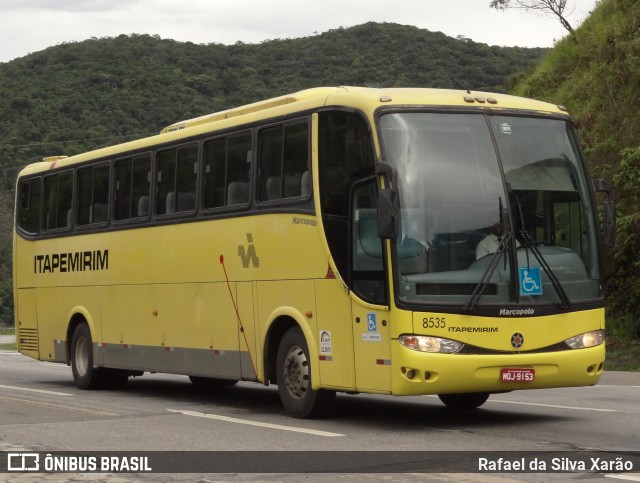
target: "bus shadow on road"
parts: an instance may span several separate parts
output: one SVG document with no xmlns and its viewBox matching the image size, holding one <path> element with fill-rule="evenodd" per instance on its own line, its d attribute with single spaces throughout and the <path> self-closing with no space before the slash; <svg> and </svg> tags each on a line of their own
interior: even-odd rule
<svg viewBox="0 0 640 483">
<path fill-rule="evenodd" d="M 326 419 L 364 426 L 370 426 L 373 420 L 379 426 L 395 429 L 400 425 L 405 430 L 431 428 L 451 429 L 463 427 L 472 428 L 536 424 L 577 418 L 570 415 L 551 414 L 547 409 L 543 415 L 535 408 L 514 408 L 504 409 L 490 404 L 491 399 L 481 408 L 465 411 L 448 409 L 436 397 L 424 396 L 405 398 L 399 397 L 366 395 L 362 394 L 352 395 L 340 393 Z M 271 416 L 279 414 L 285 415 L 278 395 L 277 386 L 264 387 L 249 383 L 240 383 L 234 386 L 215 388 L 204 388 L 193 385 L 187 378 L 156 379 L 143 377 L 132 379 L 122 392 L 130 396 L 156 397 L 169 400 L 173 403 L 203 404 L 215 412 L 216 408 L 232 413 L 253 415 L 257 418 L 262 414 Z"/>
</svg>

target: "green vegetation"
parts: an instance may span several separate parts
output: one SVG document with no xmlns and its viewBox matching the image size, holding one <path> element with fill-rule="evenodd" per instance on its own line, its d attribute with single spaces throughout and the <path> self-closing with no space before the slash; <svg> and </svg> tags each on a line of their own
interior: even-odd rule
<svg viewBox="0 0 640 483">
<path fill-rule="evenodd" d="M 267 41 L 257 45 L 238 43 L 232 46 L 183 43 L 146 35 L 120 36 L 59 45 L 0 65 L 0 167 L 0 189 L 11 189 L 17 168 L 46 156 L 64 153 L 70 155 L 153 133 L 174 122 L 306 88 L 327 85 L 346 85 L 451 87 L 464 85 L 477 90 L 507 91 L 509 76 L 533 67 L 543 56 L 547 49 L 493 47 L 408 26 L 368 23 L 354 28 L 334 30 L 308 38 Z"/>
<path fill-rule="evenodd" d="M 9 350 L 13 351 L 17 350 L 17 347 L 15 341 L 12 342 L 7 344 L 1 344 L 0 342 L 0 351 L 5 350 Z M 11 329 L 5 328 L 0 328 L 0 335 L 9 335 L 13 336 L 15 333 L 12 327 Z"/>
<path fill-rule="evenodd" d="M 634 0 L 603 0 L 581 27 L 557 45 L 536 68 L 532 74 L 520 77 L 514 88 L 515 94 L 538 98 L 567 106 L 578 126 L 581 138 L 594 178 L 601 177 L 613 182 L 618 214 L 617 247 L 607 253 L 607 288 L 610 313 L 608 323 L 610 327 L 622 324 L 636 309 L 640 303 L 640 169 L 640 37 L 640 4 Z"/>
</svg>

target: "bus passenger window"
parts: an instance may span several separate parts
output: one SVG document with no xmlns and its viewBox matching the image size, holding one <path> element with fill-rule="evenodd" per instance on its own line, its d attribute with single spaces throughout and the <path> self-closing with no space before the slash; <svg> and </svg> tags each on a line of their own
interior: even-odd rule
<svg viewBox="0 0 640 483">
<path fill-rule="evenodd" d="M 149 212 L 150 178 L 150 169 L 151 165 L 150 156 L 145 154 L 134 158 L 127 158 L 116 161 L 114 170 L 115 188 L 115 199 L 114 216 L 116 220 L 124 220 L 132 218 L 143 217 L 148 216 Z"/>
<path fill-rule="evenodd" d="M 157 187 L 156 214 L 161 215 L 189 211 L 194 211 L 196 206 L 196 193 L 198 166 L 198 146 L 191 146 L 159 152 L 156 165 L 157 173 Z"/>
<path fill-rule="evenodd" d="M 203 198 L 204 208 L 209 209 L 232 205 L 249 203 L 250 193 L 249 189 L 251 160 L 251 133 L 242 133 L 242 134 L 216 139 L 205 144 L 204 153 Z"/>
<path fill-rule="evenodd" d="M 18 208 L 18 225 L 23 231 L 32 234 L 38 233 L 40 210 L 41 188 L 41 178 L 35 178 L 29 180 L 21 181 L 19 187 L 20 200 Z"/>
<path fill-rule="evenodd" d="M 215 208 L 225 205 L 225 190 L 227 143 L 227 138 L 222 138 L 205 144 L 204 167 L 204 176 L 203 181 L 204 185 L 203 194 L 203 205 L 205 209 Z"/>
<path fill-rule="evenodd" d="M 108 222 L 109 176 L 109 164 L 105 163 L 99 165 L 79 169 L 77 174 L 78 178 L 76 199 L 78 208 L 77 207 L 78 226 Z"/>
<path fill-rule="evenodd" d="M 72 203 L 73 185 L 73 172 L 69 170 L 61 173 L 52 175 L 45 177 L 44 184 L 44 209 L 43 230 L 49 230 L 68 228 L 72 227 L 73 217 Z"/>
<path fill-rule="evenodd" d="M 297 123 L 278 126 L 265 129 L 260 133 L 259 146 L 260 157 L 259 196 L 260 201 L 267 201 L 288 198 L 294 198 L 309 194 L 309 141 L 308 124 L 304 122 L 295 122 Z M 303 180 L 307 186 L 303 187 Z"/>
</svg>

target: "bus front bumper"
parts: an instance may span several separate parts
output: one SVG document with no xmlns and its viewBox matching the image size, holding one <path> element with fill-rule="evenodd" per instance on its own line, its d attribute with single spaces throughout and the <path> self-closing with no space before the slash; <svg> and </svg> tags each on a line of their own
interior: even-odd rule
<svg viewBox="0 0 640 483">
<path fill-rule="evenodd" d="M 492 355 L 438 354 L 420 352 L 406 348 L 399 343 L 394 343 L 392 350 L 392 395 L 416 395 L 476 392 L 502 392 L 514 390 L 585 386 L 596 385 L 603 370 L 605 355 L 605 343 L 590 348 L 541 353 L 521 353 Z M 513 370 L 524 369 L 527 375 L 528 382 L 503 382 L 503 369 Z"/>
</svg>

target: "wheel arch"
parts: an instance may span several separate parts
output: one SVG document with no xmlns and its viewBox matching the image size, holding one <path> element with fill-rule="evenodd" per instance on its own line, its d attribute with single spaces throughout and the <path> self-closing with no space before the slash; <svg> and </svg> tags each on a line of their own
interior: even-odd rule
<svg viewBox="0 0 640 483">
<path fill-rule="evenodd" d="M 302 314 L 291 308 L 284 308 L 274 311 L 269 319 L 268 328 L 263 344 L 263 364 L 265 375 L 264 383 L 276 383 L 276 367 L 278 347 L 283 336 L 291 327 L 296 327 L 301 330 L 306 341 L 310 359 L 314 361 L 311 365 L 311 374 L 312 388 L 317 390 L 320 386 L 320 374 L 318 365 L 319 355 L 315 337 L 312 329 Z"/>
<path fill-rule="evenodd" d="M 76 329 L 80 324 L 85 323 L 88 327 L 91 334 L 92 342 L 96 342 L 97 329 L 91 316 L 87 310 L 83 307 L 77 306 L 72 309 L 69 316 L 69 320 L 66 337 L 66 364 L 70 366 L 71 360 L 71 350 L 73 335 Z M 94 352 L 94 365 L 96 360 Z"/>
</svg>

